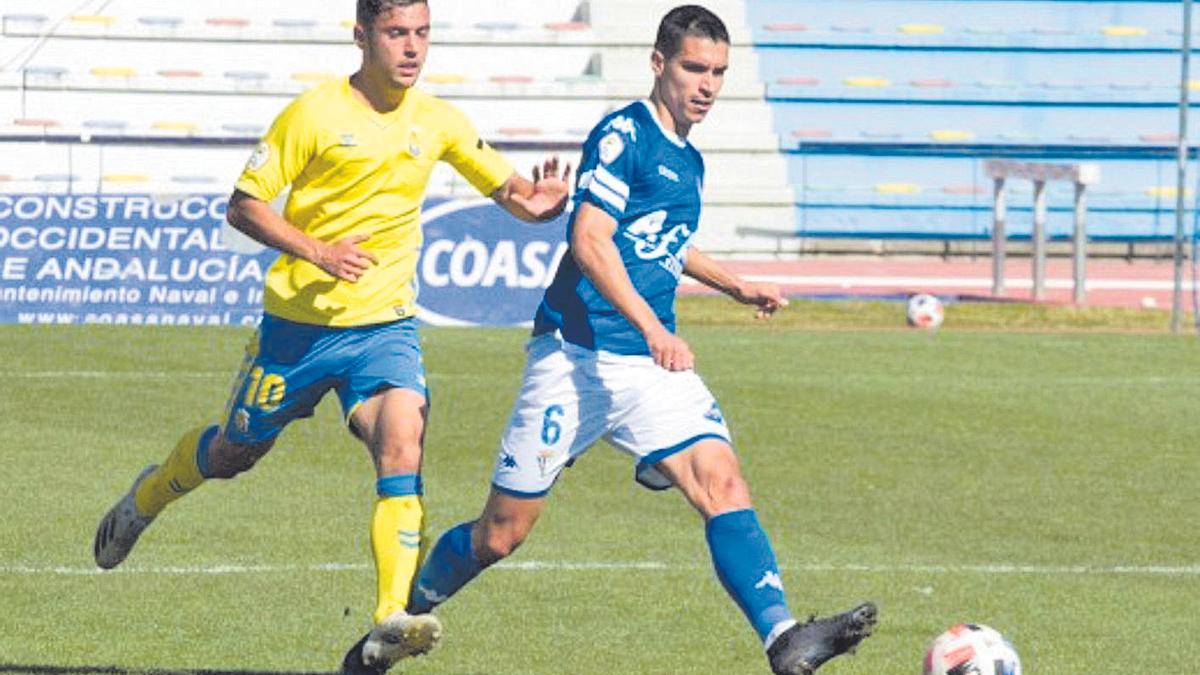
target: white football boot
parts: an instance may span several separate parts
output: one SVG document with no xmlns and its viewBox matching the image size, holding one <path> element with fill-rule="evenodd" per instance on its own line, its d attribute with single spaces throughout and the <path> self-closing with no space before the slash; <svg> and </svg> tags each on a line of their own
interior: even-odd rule
<svg viewBox="0 0 1200 675">
<path fill-rule="evenodd" d="M 393 664 L 402 659 L 427 653 L 435 646 L 441 637 L 442 629 L 440 621 L 432 614 L 410 615 L 402 609 L 391 614 L 378 624 L 353 647 L 349 651 L 343 661 L 343 674 L 350 675 L 385 673 Z"/>
<path fill-rule="evenodd" d="M 94 555 L 96 563 L 101 569 L 112 569 L 119 565 L 129 554 L 141 534 L 152 521 L 153 517 L 142 516 L 136 509 L 134 495 L 139 485 L 158 465 L 153 464 L 146 467 L 137 478 L 127 493 L 114 505 L 100 522 L 95 533 L 94 546 Z"/>
</svg>

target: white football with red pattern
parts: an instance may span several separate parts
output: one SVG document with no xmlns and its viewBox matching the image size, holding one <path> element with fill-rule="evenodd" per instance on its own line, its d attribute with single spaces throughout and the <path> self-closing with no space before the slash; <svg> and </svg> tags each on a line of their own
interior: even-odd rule
<svg viewBox="0 0 1200 675">
<path fill-rule="evenodd" d="M 981 624 L 958 624 L 935 638 L 926 651 L 923 670 L 924 675 L 1021 675 L 1022 671 L 1020 660 L 1016 651 L 1000 632 Z"/>
<path fill-rule="evenodd" d="M 909 325 L 914 327 L 930 329 L 937 328 L 944 322 L 944 307 L 940 299 L 930 294 L 918 293 L 908 298 L 906 305 L 906 318 Z"/>
</svg>

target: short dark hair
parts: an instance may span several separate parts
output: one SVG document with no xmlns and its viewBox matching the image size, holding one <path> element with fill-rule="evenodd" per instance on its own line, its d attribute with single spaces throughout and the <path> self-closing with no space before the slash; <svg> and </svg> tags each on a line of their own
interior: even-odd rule
<svg viewBox="0 0 1200 675">
<path fill-rule="evenodd" d="M 654 47 L 666 59 L 670 59 L 680 51 L 684 37 L 689 36 L 707 38 L 715 42 L 731 43 L 726 26 L 718 16 L 706 8 L 696 5 L 683 5 L 673 9 L 666 14 L 660 23 Z"/>
<path fill-rule="evenodd" d="M 393 8 L 410 6 L 416 4 L 428 4 L 426 0 L 357 0 L 356 15 L 356 22 L 365 27 L 370 27 L 379 15 Z"/>
</svg>

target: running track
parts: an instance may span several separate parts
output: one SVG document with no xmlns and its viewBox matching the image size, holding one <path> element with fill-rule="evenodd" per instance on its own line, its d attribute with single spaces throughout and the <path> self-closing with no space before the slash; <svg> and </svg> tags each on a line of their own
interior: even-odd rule
<svg viewBox="0 0 1200 675">
<path fill-rule="evenodd" d="M 792 260 L 723 261 L 724 265 L 749 279 L 779 284 L 789 296 L 844 296 L 868 299 L 874 297 L 899 297 L 918 292 L 925 292 L 951 299 L 993 299 L 1011 301 L 1031 301 L 1032 267 L 1029 258 L 1010 259 L 1006 267 L 1006 294 L 995 298 L 991 295 L 992 278 L 991 259 L 987 257 L 972 259 L 943 259 L 939 257 L 821 257 Z M 1173 261 L 1169 260 L 1088 260 L 1086 306 L 1171 308 L 1174 272 Z M 1073 273 L 1071 259 L 1049 259 L 1046 268 L 1046 303 L 1071 304 L 1073 295 Z M 1191 263 L 1184 264 L 1183 304 L 1185 311 L 1191 311 L 1193 288 Z M 683 292 L 703 292 L 707 290 L 694 283 L 686 283 Z"/>
</svg>

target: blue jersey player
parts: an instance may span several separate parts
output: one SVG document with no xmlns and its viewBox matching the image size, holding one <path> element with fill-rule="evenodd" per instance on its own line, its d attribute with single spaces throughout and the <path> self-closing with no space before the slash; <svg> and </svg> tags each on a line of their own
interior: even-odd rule
<svg viewBox="0 0 1200 675">
<path fill-rule="evenodd" d="M 575 196 L 576 208 L 567 230 L 570 249 L 538 309 L 521 388 L 495 463 L 491 493 L 480 518 L 445 531 L 421 568 L 408 608 L 412 614 L 429 612 L 490 565 L 511 554 L 530 532 L 562 470 L 601 437 L 635 458 L 637 481 L 656 489 L 676 487 L 705 520 L 706 535 L 717 576 L 762 639 L 772 671 L 779 674 L 810 674 L 830 659 L 853 648 L 871 632 L 877 615 L 871 602 L 827 618 L 798 623 L 789 611 L 774 553 L 756 515 L 721 410 L 693 367 L 695 358 L 687 343 L 675 333 L 674 302 L 680 276 L 686 274 L 769 316 L 787 303 L 775 286 L 743 281 L 690 245 L 699 225 L 704 166 L 700 153 L 686 140 L 690 127 L 704 119 L 718 95 L 728 63 L 729 37 L 719 17 L 693 4 L 671 10 L 661 22 L 652 59 L 655 82 L 649 100 L 635 102 L 605 117 L 586 139 Z"/>
</svg>

